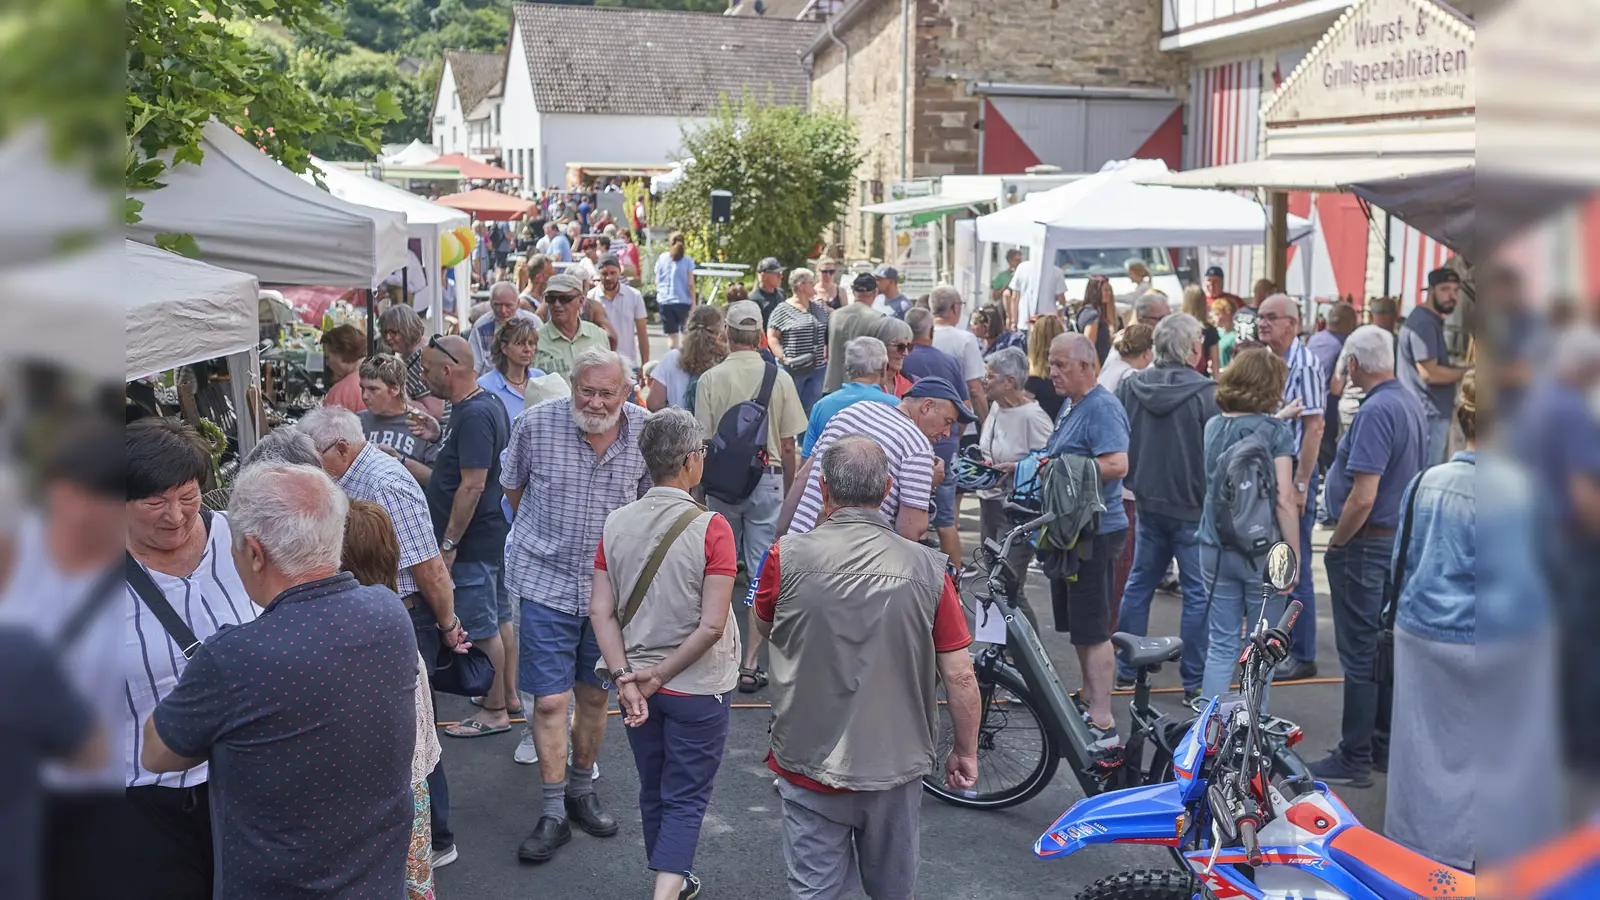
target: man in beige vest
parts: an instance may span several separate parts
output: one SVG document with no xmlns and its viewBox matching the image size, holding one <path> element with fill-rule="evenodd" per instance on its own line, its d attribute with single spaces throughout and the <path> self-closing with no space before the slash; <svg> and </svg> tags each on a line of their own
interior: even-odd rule
<svg viewBox="0 0 1600 900">
<path fill-rule="evenodd" d="M 775 700 L 768 765 L 778 776 L 784 811 L 784 849 L 791 897 L 797 900 L 831 900 L 853 890 L 852 873 L 859 870 L 861 886 L 872 900 L 910 900 L 919 862 L 920 780 L 936 766 L 937 680 L 944 680 L 955 737 L 945 768 L 945 783 L 953 789 L 971 788 L 977 777 L 976 747 L 980 700 L 967 647 L 972 642 L 943 554 L 897 535 L 879 508 L 890 488 L 887 456 L 869 437 L 853 436 L 838 440 L 820 455 L 823 520 L 809 532 L 784 536 L 773 546 L 762 569 L 754 603 L 757 630 L 769 637 Z"/>
</svg>

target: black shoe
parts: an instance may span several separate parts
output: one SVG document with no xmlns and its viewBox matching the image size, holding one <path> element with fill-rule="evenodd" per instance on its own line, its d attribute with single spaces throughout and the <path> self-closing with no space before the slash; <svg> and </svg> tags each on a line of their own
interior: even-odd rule
<svg viewBox="0 0 1600 900">
<path fill-rule="evenodd" d="M 679 895 L 679 900 L 696 900 L 699 896 L 701 892 L 702 886 L 701 880 L 692 873 L 684 873 L 684 883 Z"/>
<path fill-rule="evenodd" d="M 1201 691 L 1197 688 L 1185 688 L 1183 693 L 1184 695 L 1184 705 L 1191 707 L 1201 698 Z"/>
<path fill-rule="evenodd" d="M 531 835 L 519 846 L 518 857 L 522 862 L 543 863 L 552 858 L 556 849 L 570 841 L 572 834 L 568 821 L 546 816 L 540 819 Z"/>
<path fill-rule="evenodd" d="M 1322 759 L 1312 763 L 1307 767 L 1316 780 L 1331 784 L 1342 784 L 1357 788 L 1367 788 L 1372 786 L 1373 782 L 1370 771 L 1359 769 L 1348 762 L 1336 749 Z"/>
<path fill-rule="evenodd" d="M 1316 677 L 1318 670 L 1314 661 L 1303 661 L 1290 658 L 1277 666 L 1274 670 L 1272 678 L 1273 682 L 1283 682 L 1296 681 Z"/>
<path fill-rule="evenodd" d="M 1389 758 L 1387 752 L 1380 754 L 1374 754 L 1373 770 L 1380 773 L 1387 774 L 1389 770 Z"/>
<path fill-rule="evenodd" d="M 577 797 L 568 794 L 565 799 L 565 807 L 570 821 L 588 834 L 598 837 L 608 837 L 616 835 L 619 829 L 616 820 L 602 809 L 596 794 L 591 792 Z"/>
</svg>

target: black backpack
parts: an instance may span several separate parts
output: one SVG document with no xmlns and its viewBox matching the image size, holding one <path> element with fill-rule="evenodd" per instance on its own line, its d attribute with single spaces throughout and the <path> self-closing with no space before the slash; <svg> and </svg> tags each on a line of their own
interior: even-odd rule
<svg viewBox="0 0 1600 900">
<path fill-rule="evenodd" d="M 727 503 L 741 503 L 753 493 L 768 464 L 768 407 L 778 371 L 776 364 L 768 362 L 765 366 L 761 388 L 756 398 L 738 403 L 728 410 L 720 420 L 705 460 L 702 482 L 708 496 Z"/>
<path fill-rule="evenodd" d="M 1272 451 L 1273 421 L 1263 423 L 1221 453 L 1217 462 L 1217 476 L 1209 487 L 1215 516 L 1217 534 L 1222 546 L 1251 557 L 1265 552 L 1279 537 L 1276 516 L 1278 484 Z"/>
</svg>

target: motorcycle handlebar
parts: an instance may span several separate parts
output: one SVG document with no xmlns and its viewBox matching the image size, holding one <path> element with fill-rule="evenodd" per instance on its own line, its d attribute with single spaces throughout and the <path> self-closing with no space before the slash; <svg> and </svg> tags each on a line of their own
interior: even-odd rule
<svg viewBox="0 0 1600 900">
<path fill-rule="evenodd" d="M 1281 619 L 1276 627 L 1286 634 L 1289 633 L 1302 611 L 1303 607 L 1302 603 L 1297 600 L 1290 600 Z"/>
<path fill-rule="evenodd" d="M 1237 824 L 1242 846 L 1245 852 L 1247 863 L 1253 867 L 1258 867 L 1263 863 L 1264 858 L 1259 845 L 1257 834 L 1257 825 L 1253 819 L 1246 817 Z"/>
</svg>

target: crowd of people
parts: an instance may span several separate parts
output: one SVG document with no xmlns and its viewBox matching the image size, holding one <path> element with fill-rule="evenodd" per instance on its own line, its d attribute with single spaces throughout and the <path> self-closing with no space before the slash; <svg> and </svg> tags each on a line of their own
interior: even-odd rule
<svg viewBox="0 0 1600 900">
<path fill-rule="evenodd" d="M 1080 529 L 1051 554 L 1021 545 L 1006 562 L 1019 584 L 1034 570 L 1048 584 L 1049 611 L 1019 597 L 1028 621 L 1069 635 L 1097 747 L 1120 744 L 1110 699 L 1133 678 L 1110 644 L 1113 631 L 1145 632 L 1155 591 L 1177 564 L 1186 699 L 1228 691 L 1245 628 L 1261 614 L 1263 551 L 1281 537 L 1301 560 L 1292 594 L 1307 607 L 1278 681 L 1316 674 L 1315 604 L 1330 603 L 1345 686 L 1341 739 L 1312 769 L 1325 782 L 1362 786 L 1387 769 L 1394 836 L 1449 863 L 1471 865 L 1448 836 L 1421 827 L 1420 807 L 1445 788 L 1413 748 L 1435 738 L 1389 712 L 1425 703 L 1416 692 L 1454 677 L 1471 638 L 1471 595 L 1433 589 L 1472 572 L 1472 554 L 1439 554 L 1437 541 L 1465 542 L 1458 495 L 1474 461 L 1474 377 L 1451 363 L 1441 323 L 1458 301 L 1460 278 L 1443 268 L 1397 333 L 1389 305 L 1330 306 L 1319 329 L 1296 301 L 1264 284 L 1241 302 L 1213 269 L 1182 304 L 1148 289 L 1120 305 L 1103 277 L 1073 306 L 1023 264 L 977 309 L 949 285 L 908 300 L 892 266 L 839 283 L 832 260 L 789 271 L 770 257 L 755 267 L 756 288 L 722 306 L 699 303 L 681 234 L 654 264 L 661 319 L 674 349 L 651 363 L 644 308 L 620 258 L 600 255 L 593 276 L 553 266 L 567 247 L 554 222 L 551 242 L 490 291 L 488 309 L 461 335 L 431 336 L 405 305 L 382 314 L 383 355 L 331 329 L 324 341 L 335 382 L 326 405 L 267 436 L 243 463 L 224 512 L 201 508 L 211 460 L 193 428 L 165 418 L 135 423 L 126 435 L 130 623 L 139 640 L 128 665 L 126 787 L 140 814 L 138 872 L 153 896 L 173 898 L 326 892 L 363 897 L 432 897 L 432 871 L 457 860 L 446 770 L 454 741 L 490 739 L 526 722 L 507 750 L 541 782 L 518 859 L 546 863 L 579 831 L 604 840 L 622 828 L 595 786 L 613 691 L 640 777 L 639 808 L 655 900 L 697 897 L 694 855 L 729 732 L 730 693 L 768 690 L 773 714 L 768 761 L 781 802 L 787 877 L 792 897 L 838 897 L 857 878 L 872 898 L 909 898 L 917 877 L 920 780 L 937 771 L 955 789 L 975 783 L 979 702 L 959 592 L 966 554 L 958 521 L 969 493 L 985 538 L 1010 530 L 1014 475 L 1034 457 L 1082 480 Z M 1390 585 L 1399 585 L 1400 652 L 1413 677 L 1390 690 L 1376 671 Z M 471 696 L 474 713 L 435 734 L 430 686 Z M 1334 524 L 1324 559 L 1330 594 L 1314 593 L 1312 531 L 1319 518 Z M 940 682 L 955 736 L 946 760 L 935 757 Z"/>
</svg>

